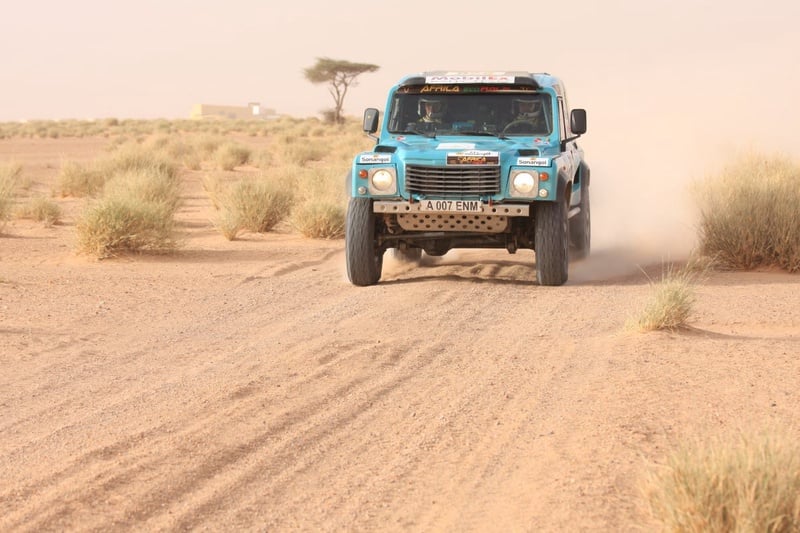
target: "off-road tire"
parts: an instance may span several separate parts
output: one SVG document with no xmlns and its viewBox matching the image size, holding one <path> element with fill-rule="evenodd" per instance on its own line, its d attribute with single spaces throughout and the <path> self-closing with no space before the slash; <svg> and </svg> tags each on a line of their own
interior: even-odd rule
<svg viewBox="0 0 800 533">
<path fill-rule="evenodd" d="M 534 239 L 536 274 L 537 280 L 540 285 L 553 286 L 563 285 L 568 279 L 569 255 L 569 243 L 567 209 L 564 200 L 559 200 L 555 202 L 544 202 L 536 204 L 535 215 L 535 234 Z"/>
<path fill-rule="evenodd" d="M 578 260 L 583 259 L 589 256 L 591 247 L 591 223 L 589 186 L 584 184 L 581 191 L 580 212 L 569 220 L 569 229 L 571 245 L 571 259 Z"/>
<path fill-rule="evenodd" d="M 383 254 L 379 250 L 376 239 L 376 218 L 372 211 L 372 203 L 370 199 L 360 198 L 351 198 L 349 201 L 346 222 L 345 239 L 347 275 L 351 283 L 358 286 L 367 286 L 376 284 L 381 277 Z"/>
</svg>

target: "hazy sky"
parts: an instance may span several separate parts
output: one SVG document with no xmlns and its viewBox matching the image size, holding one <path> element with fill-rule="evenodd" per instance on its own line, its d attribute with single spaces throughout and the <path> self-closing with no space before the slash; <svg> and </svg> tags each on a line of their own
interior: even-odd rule
<svg viewBox="0 0 800 533">
<path fill-rule="evenodd" d="M 778 88 L 778 96 L 800 94 L 797 72 L 800 68 L 800 3 L 795 0 L 766 0 L 762 2 L 683 0 L 581 0 L 570 3 L 509 0 L 494 3 L 421 1 L 389 2 L 349 0 L 322 2 L 247 0 L 212 1 L 208 0 L 31 0 L 6 3 L 0 25 L 0 81 L 3 95 L 0 120 L 111 117 L 126 118 L 187 117 L 193 103 L 242 105 L 255 100 L 282 113 L 309 117 L 332 103 L 324 86 L 315 86 L 303 79 L 302 70 L 321 56 L 378 64 L 381 70 L 364 76 L 345 101 L 347 114 L 360 115 L 366 105 L 383 106 L 386 88 L 406 73 L 435 69 L 544 70 L 566 79 L 573 105 L 619 105 L 628 102 L 649 103 L 650 88 L 670 86 L 677 92 L 696 92 L 703 99 L 721 90 L 770 103 L 769 93 Z"/>
</svg>

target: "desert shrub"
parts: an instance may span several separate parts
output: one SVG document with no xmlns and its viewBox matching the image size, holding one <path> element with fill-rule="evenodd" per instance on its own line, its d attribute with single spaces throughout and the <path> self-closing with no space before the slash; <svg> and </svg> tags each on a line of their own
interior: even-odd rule
<svg viewBox="0 0 800 533">
<path fill-rule="evenodd" d="M 21 164 L 17 163 L 8 163 L 6 164 L 0 165 L 0 181 L 7 186 L 13 188 L 21 176 L 23 168 Z"/>
<path fill-rule="evenodd" d="M 100 258 L 112 257 L 124 252 L 166 252 L 175 249 L 177 244 L 173 237 L 174 223 L 173 214 L 167 204 L 150 202 L 133 197 L 113 196 L 108 198 L 103 198 L 88 208 L 79 218 L 77 223 L 78 251 L 90 254 Z"/>
<path fill-rule="evenodd" d="M 289 214 L 294 198 L 291 188 L 284 183 L 269 179 L 262 175 L 248 178 L 231 185 L 220 198 L 221 207 L 219 219 L 224 220 L 229 227 L 235 226 L 238 230 L 245 230 L 262 233 L 271 230 Z M 217 226 L 221 225 L 218 219 Z"/>
<path fill-rule="evenodd" d="M 180 203 L 180 183 L 176 174 L 164 174 L 156 167 L 136 170 L 125 170 L 117 172 L 107 181 L 104 187 L 103 196 L 107 198 L 112 197 L 130 197 L 149 203 L 156 203 L 163 204 L 171 214 L 176 211 Z"/>
<path fill-rule="evenodd" d="M 92 196 L 100 190 L 101 190 L 106 178 L 105 174 L 99 169 L 91 165 L 84 165 L 71 161 L 67 161 L 62 164 L 57 181 L 57 191 L 63 197 L 70 196 L 79 197 Z"/>
<path fill-rule="evenodd" d="M 188 153 L 182 156 L 181 160 L 183 164 L 187 169 L 192 170 L 202 170 L 202 160 L 200 156 L 197 152 L 191 152 L 193 153 Z"/>
<path fill-rule="evenodd" d="M 210 158 L 225 141 L 224 138 L 216 135 L 202 134 L 199 138 L 195 139 L 195 143 L 204 158 Z"/>
<path fill-rule="evenodd" d="M 101 190 L 106 182 L 119 173 L 133 172 L 154 173 L 171 180 L 177 176 L 177 165 L 170 157 L 161 151 L 135 144 L 125 144 L 120 146 L 110 154 L 104 158 L 86 165 L 82 165 L 74 162 L 65 162 L 62 166 L 58 180 L 58 190 L 61 196 L 74 196 L 78 197 L 93 196 Z"/>
<path fill-rule="evenodd" d="M 182 137 L 174 136 L 166 136 L 153 138 L 147 145 L 164 154 L 167 158 L 192 170 L 197 170 L 201 168 L 202 161 L 202 157 L 196 144 Z"/>
<path fill-rule="evenodd" d="M 27 218 L 42 222 L 48 227 L 61 222 L 62 211 L 59 205 L 50 199 L 40 196 L 36 196 L 27 203 L 20 206 L 16 212 L 18 217 L 23 218 Z"/>
<path fill-rule="evenodd" d="M 94 204 L 89 206 L 79 218 L 77 225 L 78 241 L 78 250 L 102 258 L 109 257 L 125 252 L 163 252 L 172 250 L 178 246 L 174 236 L 174 214 L 180 203 L 179 181 L 176 174 L 171 174 L 162 167 L 155 165 L 138 169 L 133 168 L 117 171 L 105 184 L 102 198 Z"/>
<path fill-rule="evenodd" d="M 4 228 L 5 224 L 8 219 L 14 199 L 14 195 L 18 180 L 22 170 L 22 166 L 18 164 L 8 164 L 0 166 L 0 231 Z"/>
<path fill-rule="evenodd" d="M 629 328 L 641 331 L 666 330 L 678 329 L 685 326 L 691 314 L 695 299 L 694 292 L 694 287 L 697 274 L 690 268 L 677 269 L 670 266 L 666 268 L 660 280 L 650 282 L 651 294 L 649 299 L 637 318 L 630 320 L 628 324 Z"/>
<path fill-rule="evenodd" d="M 212 204 L 215 210 L 220 210 L 222 207 L 222 197 L 225 193 L 225 189 L 218 175 L 210 174 L 205 174 L 201 180 L 202 187 Z"/>
<path fill-rule="evenodd" d="M 106 151 L 112 152 L 118 149 L 122 146 L 132 142 L 127 136 L 123 135 L 119 135 L 110 140 L 106 147 Z"/>
<path fill-rule="evenodd" d="M 346 209 L 342 202 L 322 199 L 320 200 L 309 200 L 298 205 L 292 212 L 292 225 L 302 234 L 306 237 L 324 239 L 334 239 L 343 237 L 345 225 Z"/>
<path fill-rule="evenodd" d="M 232 170 L 237 166 L 243 165 L 248 162 L 251 155 L 251 149 L 241 144 L 229 141 L 222 144 L 218 147 L 214 155 L 215 160 L 219 168 L 223 170 Z"/>
<path fill-rule="evenodd" d="M 700 251 L 716 260 L 721 266 L 734 269 L 752 269 L 761 266 L 776 266 L 792 272 L 800 271 L 800 211 L 800 167 L 784 157 L 744 156 L 724 169 L 722 173 L 697 185 L 697 196 L 700 209 Z"/>
<path fill-rule="evenodd" d="M 218 214 L 214 221 L 214 225 L 226 239 L 230 241 L 235 240 L 243 229 L 237 213 L 223 208 Z"/>
<path fill-rule="evenodd" d="M 311 161 L 318 161 L 322 160 L 331 153 L 330 148 L 324 141 L 299 140 L 285 145 L 284 150 L 284 160 L 289 161 L 295 164 L 302 165 Z"/>
<path fill-rule="evenodd" d="M 293 182 L 296 190 L 301 191 L 298 203 L 292 211 L 291 222 L 296 229 L 305 236 L 315 238 L 333 239 L 342 237 L 344 233 L 344 223 L 346 216 L 346 194 L 342 177 L 346 172 L 346 167 L 334 165 L 323 170 L 308 168 L 297 167 L 293 175 Z"/>
<path fill-rule="evenodd" d="M 98 163 L 98 168 L 107 178 L 117 172 L 132 171 L 154 171 L 161 175 L 172 177 L 177 176 L 178 166 L 168 155 L 158 150 L 138 145 L 123 145 L 109 156 Z"/>
<path fill-rule="evenodd" d="M 254 153 L 251 157 L 251 164 L 262 170 L 265 170 L 273 165 L 273 158 L 272 153 L 266 150 L 262 149 L 254 152 Z"/>
<path fill-rule="evenodd" d="M 148 140 L 147 145 L 149 147 L 158 150 L 162 150 L 168 147 L 172 142 L 170 136 L 166 135 L 158 135 Z"/>
<path fill-rule="evenodd" d="M 800 444 L 785 431 L 771 430 L 731 436 L 717 436 L 703 440 L 697 439 L 685 443 L 671 452 L 664 465 L 648 470 L 642 480 L 643 497 L 649 517 L 665 531 L 699 532 L 757 532 L 786 533 L 800 531 Z"/>
</svg>

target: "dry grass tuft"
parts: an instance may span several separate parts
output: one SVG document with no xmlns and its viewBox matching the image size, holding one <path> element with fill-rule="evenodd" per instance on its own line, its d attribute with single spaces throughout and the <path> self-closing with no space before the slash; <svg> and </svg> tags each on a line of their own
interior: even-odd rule
<svg viewBox="0 0 800 533">
<path fill-rule="evenodd" d="M 77 225 L 79 251 L 101 258 L 111 257 L 126 252 L 152 252 L 161 253 L 174 250 L 178 245 L 174 235 L 174 215 L 180 203 L 179 181 L 176 174 L 157 164 L 140 168 L 131 167 L 116 173 L 105 184 L 102 198 L 88 208 L 79 219 Z"/>
<path fill-rule="evenodd" d="M 661 280 L 655 282 L 651 280 L 651 297 L 637 318 L 628 321 L 628 328 L 644 332 L 658 330 L 673 330 L 685 327 L 691 314 L 695 299 L 694 288 L 697 274 L 691 266 L 677 269 L 671 266 L 663 272 Z"/>
<path fill-rule="evenodd" d="M 347 202 L 342 181 L 345 167 L 340 165 L 321 171 L 310 169 L 305 169 L 294 174 L 297 189 L 303 191 L 303 195 L 298 202 L 292 212 L 291 219 L 293 227 L 306 237 L 326 239 L 343 238 Z"/>
<path fill-rule="evenodd" d="M 774 430 L 715 437 L 686 443 L 672 452 L 663 466 L 653 468 L 646 474 L 642 483 L 642 492 L 649 516 L 663 531 L 702 532 L 756 532 L 787 533 L 800 531 L 800 444 L 784 430 Z"/>
<path fill-rule="evenodd" d="M 105 198 L 116 197 L 127 197 L 136 198 L 144 202 L 163 204 L 171 214 L 175 213 L 180 204 L 180 182 L 176 174 L 165 174 L 156 167 L 133 170 L 126 170 L 118 172 L 105 183 L 103 194 Z"/>
<path fill-rule="evenodd" d="M 5 224 L 9 217 L 13 203 L 15 194 L 15 190 L 18 184 L 22 171 L 22 167 L 20 164 L 13 163 L 0 166 L 0 230 L 4 229 Z"/>
<path fill-rule="evenodd" d="M 291 219 L 293 225 L 300 233 L 309 238 L 328 239 L 338 239 L 344 236 L 346 213 L 346 206 L 337 201 L 323 200 L 316 200 L 302 203 L 293 210 Z"/>
<path fill-rule="evenodd" d="M 291 186 L 285 182 L 270 179 L 262 174 L 246 178 L 231 185 L 223 186 L 210 180 L 207 190 L 215 191 L 212 200 L 219 205 L 219 212 L 215 225 L 228 240 L 234 240 L 242 230 L 260 233 L 268 232 L 288 216 L 294 201 L 294 196 Z"/>
<path fill-rule="evenodd" d="M 215 160 L 219 169 L 224 170 L 232 170 L 236 167 L 248 163 L 252 152 L 250 148 L 235 142 L 229 141 L 219 145 L 214 155 Z"/>
<path fill-rule="evenodd" d="M 108 158 L 100 162 L 99 166 L 102 173 L 107 177 L 117 172 L 132 171 L 156 172 L 161 175 L 171 179 L 177 176 L 178 166 L 175 161 L 166 154 L 156 149 L 149 148 L 136 145 L 123 145 Z"/>
<path fill-rule="evenodd" d="M 212 203 L 215 210 L 220 210 L 222 207 L 222 197 L 225 193 L 225 188 L 219 176 L 215 174 L 204 174 L 201 179 L 201 183 L 204 191 Z"/>
<path fill-rule="evenodd" d="M 77 224 L 78 240 L 78 251 L 102 258 L 112 257 L 127 252 L 152 252 L 161 253 L 174 250 L 178 244 L 173 238 L 174 222 L 172 213 L 167 205 L 143 201 L 137 198 L 119 197 L 104 198 L 89 208 L 80 218 Z"/>
<path fill-rule="evenodd" d="M 303 141 L 294 142 L 290 142 L 284 145 L 282 156 L 284 160 L 293 162 L 294 164 L 303 165 L 313 161 L 320 161 L 331 155 L 331 149 L 324 140 L 319 139 L 312 141 L 303 139 Z"/>
<path fill-rule="evenodd" d="M 106 158 L 87 165 L 83 165 L 68 161 L 63 164 L 59 176 L 58 193 L 62 196 L 70 196 L 79 197 L 94 196 L 101 191 L 106 182 L 118 173 L 130 171 L 135 172 L 155 172 L 169 179 L 174 179 L 177 175 L 178 165 L 167 155 L 158 149 L 145 147 L 134 144 L 126 144 L 120 146 Z"/>
<path fill-rule="evenodd" d="M 80 197 L 93 196 L 102 189 L 105 180 L 105 176 L 99 169 L 95 168 L 91 165 L 83 165 L 71 161 L 67 161 L 62 164 L 58 178 L 57 192 L 63 197 L 69 196 Z"/>
<path fill-rule="evenodd" d="M 47 227 L 57 224 L 61 221 L 62 213 L 60 206 L 51 199 L 40 196 L 36 196 L 30 200 L 27 204 L 22 205 L 17 209 L 16 214 L 19 218 L 23 218 L 32 219 L 43 223 Z"/>
<path fill-rule="evenodd" d="M 701 253 L 714 257 L 721 267 L 746 270 L 764 266 L 776 266 L 791 272 L 800 272 L 800 208 L 800 167 L 786 158 L 749 155 L 740 158 L 718 175 L 696 186 L 701 219 L 699 230 Z"/>
</svg>

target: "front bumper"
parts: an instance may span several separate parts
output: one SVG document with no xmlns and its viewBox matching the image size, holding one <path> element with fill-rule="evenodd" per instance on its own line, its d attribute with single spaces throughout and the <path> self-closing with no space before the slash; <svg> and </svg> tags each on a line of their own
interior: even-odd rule
<svg viewBox="0 0 800 533">
<path fill-rule="evenodd" d="M 507 232 L 509 228 L 509 218 L 514 217 L 528 217 L 531 206 L 524 204 L 484 204 L 479 201 L 451 201 L 441 200 L 431 201 L 423 200 L 418 202 L 398 201 L 374 201 L 373 211 L 379 214 L 392 215 L 398 225 L 406 232 L 429 232 L 433 231 L 487 234 Z"/>
</svg>

